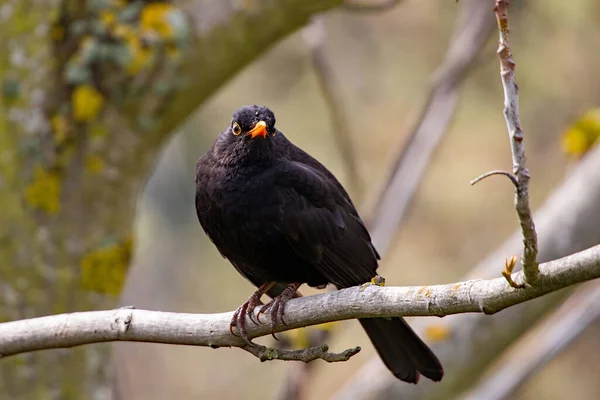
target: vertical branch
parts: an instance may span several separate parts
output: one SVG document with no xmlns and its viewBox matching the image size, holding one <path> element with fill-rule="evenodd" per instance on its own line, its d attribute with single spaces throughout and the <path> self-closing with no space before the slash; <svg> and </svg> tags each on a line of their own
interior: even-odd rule
<svg viewBox="0 0 600 400">
<path fill-rule="evenodd" d="M 493 19 L 488 7 L 479 1 L 463 1 L 460 15 L 458 19 L 444 59 L 433 74 L 425 103 L 409 128 L 408 140 L 397 157 L 389 177 L 384 184 L 381 195 L 370 204 L 371 216 L 367 218 L 373 242 L 382 256 L 387 253 L 417 189 L 435 151 L 453 118 L 459 95 L 459 90 L 470 69 L 475 63 L 480 50 L 488 40 L 493 30 Z"/>
<path fill-rule="evenodd" d="M 357 160 L 355 148 L 353 144 L 349 126 L 348 127 L 339 96 L 339 86 L 336 81 L 334 68 L 327 59 L 325 52 L 324 45 L 326 34 L 324 22 L 321 16 L 313 17 L 311 22 L 303 31 L 303 37 L 310 49 L 310 55 L 320 89 L 329 112 L 332 124 L 333 132 L 337 147 L 340 152 L 354 198 L 358 198 L 358 202 L 362 197 L 364 192 L 362 182 L 357 164 Z"/>
<path fill-rule="evenodd" d="M 538 271 L 537 252 L 538 254 L 537 235 L 529 206 L 528 185 L 530 176 L 525 164 L 524 144 L 523 142 L 524 136 L 519 117 L 518 88 L 515 79 L 515 63 L 513 59 L 509 43 L 509 29 L 507 11 L 509 4 L 509 0 L 496 0 L 494 8 L 499 30 L 499 46 L 497 52 L 500 63 L 501 78 L 504 92 L 504 114 L 510 138 L 513 167 L 513 171 L 518 183 L 515 193 L 515 208 L 517 212 L 523 236 L 524 249 L 522 261 L 526 282 L 532 285 L 537 279 Z"/>
</svg>

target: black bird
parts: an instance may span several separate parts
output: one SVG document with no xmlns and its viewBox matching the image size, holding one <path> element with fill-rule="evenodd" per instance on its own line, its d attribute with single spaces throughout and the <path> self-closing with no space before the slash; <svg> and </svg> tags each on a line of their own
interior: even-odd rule
<svg viewBox="0 0 600 400">
<path fill-rule="evenodd" d="M 359 216 L 348 194 L 331 172 L 315 159 L 289 141 L 275 126 L 275 116 L 269 108 L 254 105 L 241 107 L 234 114 L 230 125 L 216 140 L 209 152 L 198 160 L 196 172 L 196 211 L 202 227 L 224 257 L 230 261 L 238 272 L 259 288 L 235 313 L 230 328 L 237 327 L 246 342 L 245 316 L 253 317 L 252 309 L 261 304 L 260 297 L 265 293 L 274 298 L 260 312 L 270 309 L 272 325 L 282 318 L 284 302 L 295 296 L 299 286 L 304 283 L 320 289 L 331 283 L 338 288 L 346 288 L 368 282 L 376 275 L 379 257 L 366 228 Z M 359 319 L 388 369 L 400 380 L 416 384 L 421 374 L 434 381 L 442 380 L 443 369 L 438 359 L 402 318 Z"/>
</svg>

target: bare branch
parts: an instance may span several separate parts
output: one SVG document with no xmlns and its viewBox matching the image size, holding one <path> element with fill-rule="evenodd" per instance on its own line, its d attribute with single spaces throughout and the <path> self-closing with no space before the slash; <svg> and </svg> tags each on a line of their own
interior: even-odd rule
<svg viewBox="0 0 600 400">
<path fill-rule="evenodd" d="M 474 185 L 480 181 L 490 176 L 497 175 L 503 175 L 509 178 L 515 187 L 516 188 L 518 188 L 518 182 L 515 176 L 510 173 L 506 171 L 500 170 L 494 170 L 483 174 L 474 179 L 470 181 L 470 185 Z"/>
<path fill-rule="evenodd" d="M 299 361 L 307 363 L 319 359 L 323 360 L 330 363 L 335 362 L 343 362 L 348 360 L 353 356 L 360 352 L 361 348 L 357 346 L 339 353 L 330 353 L 328 345 L 324 344 L 323 345 L 297 350 L 290 350 L 270 348 L 263 346 L 255 346 L 246 345 L 241 348 L 256 356 L 262 362 L 272 360 Z"/>
<path fill-rule="evenodd" d="M 530 209 L 528 192 L 529 172 L 525 165 L 524 136 L 519 117 L 519 110 L 518 87 L 514 77 L 515 67 L 509 43 L 509 29 L 507 13 L 509 0 L 496 0 L 494 8 L 499 30 L 499 47 L 497 51 L 500 62 L 501 77 L 504 93 L 504 113 L 509 133 L 513 164 L 513 171 L 518 183 L 515 193 L 515 205 L 522 231 L 524 247 L 522 262 L 527 284 L 533 284 L 537 281 L 538 267 L 537 257 L 538 249 L 537 235 Z"/>
<path fill-rule="evenodd" d="M 459 313 L 478 312 L 492 314 L 509 307 L 577 283 L 600 277 L 600 245 L 566 257 L 540 265 L 539 284 L 521 289 L 514 289 L 502 278 L 487 280 L 474 280 L 445 285 L 417 287 L 383 287 L 375 285 L 364 287 L 355 287 L 334 292 L 290 300 L 286 305 L 286 325 L 278 325 L 276 332 L 345 319 L 404 316 L 442 316 Z M 207 314 L 193 314 L 161 312 L 135 309 L 118 309 L 114 310 L 63 314 L 4 323 L 0 324 L 0 355 L 3 357 L 36 350 L 55 348 L 66 348 L 86 344 L 113 341 L 130 341 L 218 347 L 230 346 L 241 347 L 248 346 L 240 337 L 231 335 L 229 324 L 233 313 Z M 329 354 L 323 346 L 320 350 L 311 349 L 309 353 L 286 352 L 288 359 L 306 360 L 320 358 L 332 361 L 355 354 L 358 349 L 350 349 L 339 355 Z M 270 321 L 266 318 L 265 324 L 249 324 L 247 328 L 248 337 L 253 338 L 271 334 Z M 262 359 L 278 359 L 273 350 L 256 350 Z M 514 275 L 519 278 L 520 272 Z"/>
<path fill-rule="evenodd" d="M 319 15 L 311 20 L 311 24 L 303 29 L 303 37 L 310 49 L 311 60 L 315 71 L 318 83 L 331 118 L 334 137 L 336 145 L 340 152 L 352 191 L 354 192 L 354 198 L 361 199 L 363 194 L 363 187 L 361 178 L 358 170 L 356 153 L 348 124 L 341 105 L 341 101 L 337 94 L 339 93 L 339 87 L 336 82 L 334 69 L 328 60 L 324 48 L 324 44 L 326 33 L 323 19 Z"/>
<path fill-rule="evenodd" d="M 474 388 L 457 398 L 473 400 L 484 398 L 488 400 L 499 400 L 508 399 L 533 374 L 538 371 L 584 332 L 586 328 L 600 318 L 600 287 L 599 282 L 590 282 L 578 288 L 564 304 L 531 332 L 522 337 L 508 349 L 496 363 L 496 367 L 490 368 L 490 373 Z"/>
</svg>

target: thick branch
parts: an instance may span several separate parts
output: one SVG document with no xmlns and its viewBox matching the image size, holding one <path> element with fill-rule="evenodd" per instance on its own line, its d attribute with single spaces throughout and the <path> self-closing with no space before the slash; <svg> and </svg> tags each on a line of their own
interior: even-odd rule
<svg viewBox="0 0 600 400">
<path fill-rule="evenodd" d="M 518 183 L 515 193 L 515 206 L 523 235 L 524 251 L 522 259 L 523 269 L 525 273 L 526 282 L 533 283 L 537 280 L 537 255 L 538 251 L 537 236 L 529 204 L 528 185 L 530 176 L 525 164 L 524 141 L 524 135 L 521 127 L 519 115 L 518 87 L 514 77 L 515 67 L 509 43 L 509 30 L 507 12 L 509 0 L 496 0 L 494 9 L 499 29 L 499 47 L 497 51 L 500 62 L 501 77 L 504 93 L 504 112 L 510 139 L 514 174 Z"/>
<path fill-rule="evenodd" d="M 420 287 L 381 287 L 374 285 L 365 288 L 355 287 L 334 292 L 290 300 L 286 306 L 286 325 L 280 325 L 275 331 L 281 331 L 339 320 L 358 318 L 403 316 L 442 316 L 459 313 L 478 312 L 492 314 L 509 307 L 577 283 L 600 277 L 600 245 L 566 257 L 540 265 L 539 283 L 533 287 L 514 289 L 502 278 L 487 280 L 474 280 L 452 284 Z M 0 355 L 7 356 L 41 349 L 64 348 L 93 343 L 113 341 L 133 341 L 218 347 L 229 346 L 244 347 L 245 343 L 240 337 L 231 335 L 229 328 L 232 313 L 208 314 L 172 313 L 131 309 L 113 310 L 65 314 L 22 320 L 0 324 Z M 249 324 L 247 331 L 250 338 L 271 334 L 268 318 L 264 325 Z"/>
</svg>

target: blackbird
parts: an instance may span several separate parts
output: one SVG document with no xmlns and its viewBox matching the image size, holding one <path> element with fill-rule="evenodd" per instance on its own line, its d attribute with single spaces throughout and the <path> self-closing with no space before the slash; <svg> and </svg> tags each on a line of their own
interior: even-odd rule
<svg viewBox="0 0 600 400">
<path fill-rule="evenodd" d="M 253 318 L 253 308 L 264 303 L 259 299 L 265 293 L 273 299 L 258 313 L 270 312 L 272 327 L 283 318 L 284 302 L 295 296 L 301 283 L 320 289 L 331 283 L 339 289 L 367 283 L 375 276 L 380 257 L 373 245 L 369 234 L 346 191 L 330 171 L 314 158 L 290 142 L 275 126 L 275 116 L 271 110 L 263 106 L 252 105 L 239 108 L 234 114 L 230 125 L 218 137 L 209 151 L 197 162 L 195 206 L 200 223 L 223 257 L 230 261 L 239 273 L 259 288 L 235 313 L 231 323 L 231 331 L 236 328 L 247 343 L 251 344 L 246 334 L 245 317 Z M 394 376 L 403 381 L 417 383 L 421 374 L 434 381 L 442 380 L 443 369 L 438 359 L 402 318 L 374 318 L 359 320 L 384 363 Z"/>
</svg>

